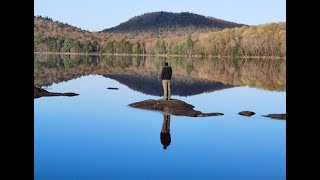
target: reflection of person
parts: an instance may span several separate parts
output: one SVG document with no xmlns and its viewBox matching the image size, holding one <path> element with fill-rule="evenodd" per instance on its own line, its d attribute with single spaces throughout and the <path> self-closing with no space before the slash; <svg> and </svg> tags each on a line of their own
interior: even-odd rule
<svg viewBox="0 0 320 180">
<path fill-rule="evenodd" d="M 164 94 L 164 99 L 166 100 L 170 100 L 171 97 L 170 82 L 172 75 L 172 68 L 167 64 L 169 63 L 165 62 L 165 65 L 162 70 L 161 75 L 162 82 Z"/>
<path fill-rule="evenodd" d="M 168 114 L 163 114 L 163 119 L 164 117 L 163 121 L 162 128 L 160 135 L 160 139 L 164 149 L 168 149 L 167 148 L 170 144 L 171 143 L 170 126 L 170 115 Z"/>
</svg>

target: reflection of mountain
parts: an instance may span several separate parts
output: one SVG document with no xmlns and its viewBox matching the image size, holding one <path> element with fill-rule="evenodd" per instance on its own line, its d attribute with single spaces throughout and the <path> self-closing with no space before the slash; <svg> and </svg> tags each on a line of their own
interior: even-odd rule
<svg viewBox="0 0 320 180">
<path fill-rule="evenodd" d="M 174 79 L 173 86 L 177 85 L 176 93 L 182 95 L 179 88 L 189 88 L 196 87 L 192 91 L 196 93 L 200 93 L 214 90 L 219 87 L 217 82 L 224 84 L 229 84 L 233 86 L 247 86 L 275 91 L 286 91 L 286 60 L 258 59 L 236 59 L 232 60 L 228 59 L 184 57 L 170 57 L 170 58 L 147 56 L 77 56 L 41 55 L 35 56 L 34 63 L 34 86 L 44 86 L 69 80 L 89 74 L 105 75 L 112 77 L 125 84 L 130 84 L 130 87 L 139 91 L 141 87 L 146 88 L 141 82 L 147 83 L 150 82 L 155 83 L 161 87 L 160 76 L 161 69 L 165 59 L 172 66 Z M 162 88 L 156 91 L 144 89 L 140 91 L 156 95 L 159 94 Z M 133 78 L 125 78 L 128 77 L 137 77 L 137 79 Z M 186 93 L 185 95 L 189 94 L 193 93 Z M 226 87 L 222 86 L 222 89 Z"/>
<path fill-rule="evenodd" d="M 219 82 L 214 82 L 206 80 L 187 78 L 188 79 L 175 78 L 177 79 L 172 79 L 171 88 L 172 95 L 187 96 L 195 95 L 200 94 L 206 92 L 210 92 L 230 88 L 234 86 L 224 84 Z M 162 86 L 160 78 L 156 76 L 142 76 L 122 75 L 102 75 L 115 80 L 123 84 L 136 91 L 138 91 L 148 95 L 161 96 L 163 95 Z"/>
</svg>

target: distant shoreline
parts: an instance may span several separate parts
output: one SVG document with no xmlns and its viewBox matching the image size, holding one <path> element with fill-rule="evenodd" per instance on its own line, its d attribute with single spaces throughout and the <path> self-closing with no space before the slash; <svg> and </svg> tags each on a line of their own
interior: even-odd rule
<svg viewBox="0 0 320 180">
<path fill-rule="evenodd" d="M 92 55 L 96 56 L 101 55 L 105 55 L 124 56 L 149 56 L 168 57 L 209 57 L 226 58 L 231 58 L 231 56 L 227 56 L 217 55 L 213 56 L 191 55 L 178 55 L 160 54 L 120 54 L 114 53 L 116 54 L 102 53 L 81 53 L 63 52 L 34 52 L 34 54 L 46 54 L 51 55 L 49 54 L 64 55 Z M 247 59 L 247 58 L 258 59 L 281 59 L 286 60 L 286 57 L 270 56 L 238 56 L 238 58 L 242 58 Z"/>
</svg>

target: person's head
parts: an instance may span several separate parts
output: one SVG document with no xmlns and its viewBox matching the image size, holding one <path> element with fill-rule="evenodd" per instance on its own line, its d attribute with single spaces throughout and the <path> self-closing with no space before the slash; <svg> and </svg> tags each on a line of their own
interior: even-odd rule
<svg viewBox="0 0 320 180">
<path fill-rule="evenodd" d="M 167 149 L 167 145 L 163 145 L 163 149 Z"/>
<path fill-rule="evenodd" d="M 163 64 L 166 66 L 168 66 L 168 63 L 166 62 Z"/>
</svg>

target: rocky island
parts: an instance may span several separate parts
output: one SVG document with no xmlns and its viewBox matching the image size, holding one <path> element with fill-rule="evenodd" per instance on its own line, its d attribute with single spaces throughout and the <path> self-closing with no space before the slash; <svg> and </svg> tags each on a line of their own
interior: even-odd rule
<svg viewBox="0 0 320 180">
<path fill-rule="evenodd" d="M 211 113 L 204 113 L 200 111 L 194 110 L 194 106 L 183 101 L 176 99 L 172 99 L 168 101 L 166 101 L 162 99 L 157 100 L 149 99 L 150 100 L 146 100 L 130 104 L 128 105 L 135 108 L 136 108 L 148 110 L 153 110 L 160 111 L 173 115 L 182 116 L 197 117 L 218 116 L 224 115 L 223 113 L 219 113 L 215 112 Z"/>
</svg>

